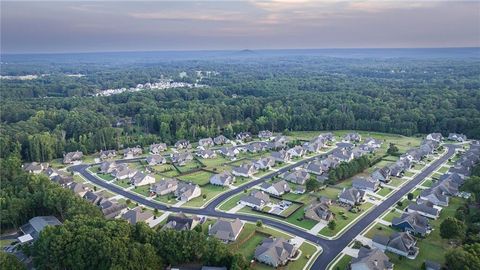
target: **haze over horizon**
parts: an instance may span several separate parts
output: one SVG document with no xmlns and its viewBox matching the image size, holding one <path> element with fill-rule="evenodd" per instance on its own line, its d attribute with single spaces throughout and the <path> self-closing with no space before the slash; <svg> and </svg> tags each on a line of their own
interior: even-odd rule
<svg viewBox="0 0 480 270">
<path fill-rule="evenodd" d="M 346 2 L 338 1 L 285 0 L 253 1 L 210 1 L 206 2 L 184 1 L 171 2 L 167 1 L 132 1 L 126 2 L 98 1 L 1 1 L 1 53 L 55 53 L 80 52 L 161 51 L 232 50 L 354 48 L 423 48 L 480 47 L 480 1 L 369 1 Z"/>
</svg>

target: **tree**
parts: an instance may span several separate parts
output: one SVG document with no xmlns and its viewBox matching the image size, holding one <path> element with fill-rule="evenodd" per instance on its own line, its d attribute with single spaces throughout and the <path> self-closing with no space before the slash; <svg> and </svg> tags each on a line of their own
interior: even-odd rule
<svg viewBox="0 0 480 270">
<path fill-rule="evenodd" d="M 14 255 L 3 252 L 0 252 L 0 269 L 12 269 L 21 270 L 26 269 L 25 267 Z"/>
<path fill-rule="evenodd" d="M 464 239 L 466 231 L 466 228 L 464 223 L 460 221 L 453 217 L 448 217 L 441 223 L 440 228 L 440 234 L 442 238 L 449 239 L 460 239 L 460 240 Z"/>
<path fill-rule="evenodd" d="M 399 150 L 397 146 L 393 143 L 390 143 L 389 145 L 389 149 L 388 147 L 387 152 L 389 155 L 396 156 L 399 154 Z"/>
<path fill-rule="evenodd" d="M 307 183 L 306 184 L 306 190 L 310 192 L 311 191 L 317 191 L 320 187 L 320 183 L 314 179 L 310 179 L 312 178 L 308 179 Z"/>
<path fill-rule="evenodd" d="M 474 243 L 476 244 L 461 246 L 463 247 L 458 247 L 452 250 L 448 251 L 445 257 L 445 264 L 449 270 L 473 270 L 480 269 L 480 243 Z"/>
<path fill-rule="evenodd" d="M 407 196 L 408 200 L 411 200 L 409 201 L 413 200 L 414 196 L 414 194 L 412 193 L 408 193 Z"/>
<path fill-rule="evenodd" d="M 328 228 L 333 231 L 334 230 L 335 230 L 337 224 L 336 224 L 335 220 L 331 220 L 328 224 Z"/>
<path fill-rule="evenodd" d="M 261 220 L 257 220 L 256 225 L 258 227 L 262 227 L 263 226 L 263 222 Z"/>
<path fill-rule="evenodd" d="M 396 203 L 398 207 L 402 207 L 403 206 L 403 202 L 401 201 L 399 201 Z"/>
</svg>

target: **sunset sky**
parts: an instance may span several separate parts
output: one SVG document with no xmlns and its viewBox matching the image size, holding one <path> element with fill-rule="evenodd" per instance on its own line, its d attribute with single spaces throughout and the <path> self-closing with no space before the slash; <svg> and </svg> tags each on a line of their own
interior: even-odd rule
<svg viewBox="0 0 480 270">
<path fill-rule="evenodd" d="M 263 49 L 302 48 L 368 48 L 415 47 L 480 47 L 480 1 L 352 1 L 348 2 L 331 0 L 323 1 L 293 0 L 253 1 L 178 1 L 174 2 L 160 1 L 97 2 L 93 1 L 1 1 L 1 53 L 115 51 L 170 50 Z"/>
</svg>

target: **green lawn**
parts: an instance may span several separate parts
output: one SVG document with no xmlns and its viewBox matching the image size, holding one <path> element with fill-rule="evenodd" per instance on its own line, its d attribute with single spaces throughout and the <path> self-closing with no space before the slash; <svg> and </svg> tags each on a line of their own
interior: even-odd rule
<svg viewBox="0 0 480 270">
<path fill-rule="evenodd" d="M 393 191 L 392 190 L 392 189 L 387 188 L 383 188 L 377 192 L 377 194 L 382 196 L 386 196 Z"/>
<path fill-rule="evenodd" d="M 406 171 L 408 172 L 405 172 L 404 176 L 408 177 L 412 177 L 414 174 L 414 173 L 410 171 Z"/>
<path fill-rule="evenodd" d="M 309 193 L 299 194 L 289 193 L 285 193 L 287 194 L 282 195 L 282 198 L 286 200 L 294 201 L 298 201 L 302 202 L 306 204 L 310 203 L 315 197 L 310 195 Z"/>
<path fill-rule="evenodd" d="M 422 190 L 420 189 L 416 189 L 412 192 L 410 193 L 413 193 L 414 197 L 415 198 L 416 198 L 421 194 Z"/>
<path fill-rule="evenodd" d="M 376 235 L 388 236 L 397 231 L 392 228 L 379 223 L 377 223 L 364 235 L 369 238 L 373 238 Z"/>
<path fill-rule="evenodd" d="M 431 187 L 433 185 L 433 181 L 430 179 L 425 180 L 422 184 L 422 186 L 427 187 Z"/>
<path fill-rule="evenodd" d="M 0 249 L 2 249 L 6 246 L 10 245 L 11 243 L 15 241 L 16 240 L 9 239 L 5 239 L 7 240 L 0 240 Z"/>
<path fill-rule="evenodd" d="M 354 258 L 348 255 L 344 255 L 336 264 L 331 267 L 331 269 L 336 270 L 347 270 L 351 261 Z"/>
<path fill-rule="evenodd" d="M 205 203 L 220 193 L 224 192 L 229 189 L 226 187 L 211 185 L 209 184 L 201 187 L 202 193 L 202 195 L 189 201 L 182 205 L 182 206 L 189 207 L 200 207 L 204 205 Z M 203 198 L 204 195 L 206 195 L 206 198 Z"/>
<path fill-rule="evenodd" d="M 150 185 L 145 185 L 143 186 L 135 187 L 130 191 L 132 191 L 141 195 L 146 196 L 144 197 L 149 197 L 150 195 Z"/>
<path fill-rule="evenodd" d="M 241 193 L 229 198 L 229 199 L 223 202 L 219 208 L 220 210 L 227 211 L 231 209 L 236 206 L 239 200 L 244 196 L 248 195 L 250 192 L 250 191 L 247 193 Z"/>
<path fill-rule="evenodd" d="M 74 182 L 79 183 L 84 183 L 85 181 L 80 175 L 76 174 L 74 174 L 73 177 Z"/>
<path fill-rule="evenodd" d="M 302 253 L 299 258 L 295 261 L 289 262 L 287 265 L 287 269 L 295 270 L 298 269 L 303 269 L 303 267 L 307 264 L 309 260 L 313 255 L 316 251 L 316 247 L 308 243 L 304 242 L 299 248 L 302 252 Z"/>
<path fill-rule="evenodd" d="M 355 218 L 362 214 L 373 206 L 373 204 L 367 202 L 358 207 L 362 210 L 358 213 L 352 213 L 350 212 L 346 209 L 340 206 L 336 205 L 334 205 L 330 206 L 330 210 L 336 215 L 336 226 L 334 230 L 332 230 L 327 227 L 324 228 L 318 233 L 325 236 L 333 236 L 337 234 L 341 230 L 345 227 L 352 223 Z M 340 214 L 343 212 L 343 215 Z"/>
<path fill-rule="evenodd" d="M 442 174 L 446 173 L 449 169 L 449 167 L 444 166 L 439 169 L 437 171 Z"/>
<path fill-rule="evenodd" d="M 391 177 L 391 180 L 388 184 L 388 185 L 396 187 L 400 186 L 401 184 L 405 182 L 405 180 L 400 178 L 395 177 Z"/>
<path fill-rule="evenodd" d="M 317 194 L 321 196 L 324 196 L 333 200 L 337 199 L 339 194 L 342 190 L 343 189 L 339 189 L 331 187 L 328 187 L 316 193 Z"/>
<path fill-rule="evenodd" d="M 106 181 L 110 181 L 116 178 L 109 174 L 103 174 L 99 173 L 95 175 L 99 176 L 98 177 Z"/>
<path fill-rule="evenodd" d="M 131 185 L 128 179 L 124 179 L 122 180 L 117 180 L 114 182 L 115 184 L 124 188 L 127 188 L 131 186 Z"/>
<path fill-rule="evenodd" d="M 237 187 L 242 185 L 253 180 L 252 178 L 238 177 L 239 176 L 235 177 L 235 181 L 232 185 Z"/>
<path fill-rule="evenodd" d="M 383 216 L 383 220 L 387 221 L 388 222 L 392 222 L 393 218 L 398 217 L 399 217 L 402 215 L 396 211 L 392 211 L 394 212 L 389 212 L 384 218 Z"/>
<path fill-rule="evenodd" d="M 180 179 L 188 182 L 192 182 L 201 186 L 203 186 L 209 184 L 209 182 L 210 178 L 214 175 L 212 173 L 205 171 L 200 171 L 186 175 L 181 176 L 179 177 Z"/>
<path fill-rule="evenodd" d="M 260 215 L 266 217 L 275 219 L 287 222 L 298 226 L 304 228 L 308 230 L 312 228 L 317 224 L 317 222 L 311 220 L 303 219 L 304 211 L 304 206 L 293 213 L 290 217 L 286 218 L 277 217 L 272 215 L 263 214 L 259 212 L 255 211 L 248 207 L 245 207 L 239 210 L 239 212 L 254 215 Z"/>
<path fill-rule="evenodd" d="M 409 204 L 411 202 L 407 199 L 405 199 L 400 202 L 402 202 L 402 206 L 398 206 L 396 203 L 396 208 L 403 211 Z"/>
<path fill-rule="evenodd" d="M 195 160 L 193 160 L 188 162 L 183 166 L 177 166 L 178 169 L 183 173 L 185 173 L 197 168 L 200 168 L 201 166 L 201 164 Z"/>
</svg>

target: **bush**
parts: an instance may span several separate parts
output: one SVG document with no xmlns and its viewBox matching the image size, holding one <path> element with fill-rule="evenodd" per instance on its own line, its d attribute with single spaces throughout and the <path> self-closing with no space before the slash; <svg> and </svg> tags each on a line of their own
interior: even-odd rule
<svg viewBox="0 0 480 270">
<path fill-rule="evenodd" d="M 397 204 L 397 206 L 402 207 L 403 206 L 403 202 L 402 201 L 398 201 Z"/>
<path fill-rule="evenodd" d="M 261 220 L 257 220 L 256 225 L 258 227 L 262 227 L 263 226 L 263 222 Z"/>
</svg>

